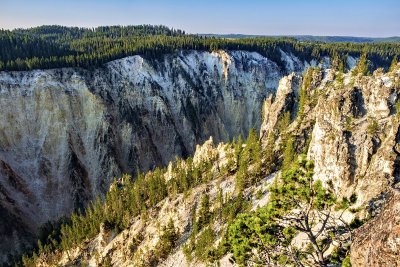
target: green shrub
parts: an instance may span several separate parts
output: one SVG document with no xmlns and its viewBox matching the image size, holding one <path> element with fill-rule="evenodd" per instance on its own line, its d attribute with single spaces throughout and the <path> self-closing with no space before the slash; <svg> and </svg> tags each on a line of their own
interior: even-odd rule
<svg viewBox="0 0 400 267">
<path fill-rule="evenodd" d="M 210 222 L 212 218 L 212 214 L 210 210 L 210 201 L 209 196 L 206 192 L 202 197 L 200 203 L 200 207 L 198 213 L 198 219 L 197 224 L 198 230 L 202 229 L 205 226 Z"/>
<path fill-rule="evenodd" d="M 363 225 L 366 221 L 366 219 L 364 219 L 362 220 L 357 217 L 355 217 L 351 222 L 349 226 L 352 229 L 354 229 L 358 228 Z"/>
<path fill-rule="evenodd" d="M 297 160 L 288 170 L 283 171 L 281 179 L 276 181 L 269 187 L 270 197 L 269 204 L 253 212 L 240 214 L 229 227 L 227 239 L 234 261 L 240 265 L 246 265 L 250 262 L 255 261 L 261 265 L 269 265 L 275 263 L 287 265 L 307 266 L 306 261 L 311 259 L 316 266 L 325 266 L 329 259 L 323 254 L 334 240 L 334 236 L 338 229 L 329 227 L 334 219 L 329 212 L 325 213 L 326 209 L 331 209 L 336 203 L 336 199 L 331 190 L 323 187 L 321 181 L 313 179 L 313 171 L 314 165 L 303 156 Z M 324 218 L 327 223 L 321 225 L 318 231 L 326 238 L 318 239 L 315 235 L 315 230 L 304 226 L 314 224 L 311 218 Z M 299 231 L 309 238 L 306 239 L 307 244 L 304 250 L 292 246 L 292 241 Z M 295 256 L 291 253 L 296 250 Z M 313 256 L 309 258 L 310 252 Z"/>
<path fill-rule="evenodd" d="M 347 255 L 342 262 L 342 265 L 340 266 L 345 267 L 350 267 L 352 266 L 351 264 L 350 257 L 351 256 Z"/>
<path fill-rule="evenodd" d="M 134 253 L 137 249 L 141 243 L 143 241 L 144 237 L 142 233 L 138 233 L 137 235 L 133 237 L 131 244 L 129 246 L 131 253 Z"/>
<path fill-rule="evenodd" d="M 399 100 L 395 103 L 396 115 L 398 118 L 400 115 L 400 100 Z"/>
<path fill-rule="evenodd" d="M 357 201 L 357 195 L 354 191 L 350 197 L 349 202 L 350 200 L 350 204 L 355 204 Z"/>
<path fill-rule="evenodd" d="M 155 248 L 155 250 L 154 254 L 157 260 L 165 259 L 169 254 L 175 247 L 179 238 L 179 234 L 177 230 L 176 230 L 173 222 L 171 218 L 167 225 L 163 227 L 162 232 L 160 236 L 160 238 Z"/>
<path fill-rule="evenodd" d="M 354 126 L 354 118 L 351 116 L 347 116 L 345 119 L 345 121 L 344 130 L 349 132 L 353 130 Z"/>
<path fill-rule="evenodd" d="M 259 200 L 263 197 L 263 192 L 262 188 L 258 190 L 256 194 L 256 199 Z"/>
<path fill-rule="evenodd" d="M 216 235 L 213 229 L 209 226 L 202 231 L 197 238 L 197 239 L 194 252 L 195 257 L 199 260 L 203 262 L 205 262 L 208 260 L 209 252 L 212 251 L 215 240 Z"/>
<path fill-rule="evenodd" d="M 377 120 L 375 119 L 371 119 L 367 127 L 367 131 L 369 135 L 374 136 L 379 132 L 379 125 Z"/>
</svg>

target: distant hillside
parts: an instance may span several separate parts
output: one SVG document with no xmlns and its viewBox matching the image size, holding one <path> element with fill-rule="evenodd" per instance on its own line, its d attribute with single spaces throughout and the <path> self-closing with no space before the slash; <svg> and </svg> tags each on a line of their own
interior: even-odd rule
<svg viewBox="0 0 400 267">
<path fill-rule="evenodd" d="M 140 55 L 154 60 L 162 57 L 163 55 L 184 50 L 211 51 L 224 50 L 240 50 L 258 53 L 276 62 L 282 70 L 286 67 L 282 65 L 281 50 L 298 55 L 301 61 L 309 60 L 313 58 L 319 61 L 325 57 L 335 58 L 337 62 L 347 56 L 358 57 L 363 53 L 368 54 L 368 59 L 373 63 L 374 67 L 388 68 L 394 56 L 400 54 L 400 42 L 380 43 L 371 43 L 369 39 L 358 39 L 354 37 L 317 37 L 311 36 L 289 37 L 268 37 L 244 35 L 207 35 L 187 34 L 182 30 L 174 29 L 159 25 L 113 26 L 105 26 L 94 28 L 84 28 L 47 25 L 28 29 L 0 30 L 0 71 L 17 71 L 37 69 L 47 69 L 67 67 L 77 67 L 89 69 L 102 66 L 107 62 L 129 56 Z M 353 38 L 351 43 L 342 42 L 351 40 L 345 38 Z M 336 40 L 342 43 L 331 43 Z"/>
<path fill-rule="evenodd" d="M 245 38 L 268 37 L 290 37 L 294 38 L 299 41 L 307 41 L 324 42 L 328 43 L 337 42 L 341 42 L 364 43 L 369 43 L 390 42 L 400 42 L 400 37 L 395 36 L 395 37 L 376 38 L 372 37 L 364 37 L 342 36 L 323 36 L 301 35 L 289 36 L 279 35 L 275 36 L 265 35 L 257 35 L 235 34 L 199 34 L 202 36 L 208 37 L 229 38 L 236 39 Z"/>
<path fill-rule="evenodd" d="M 387 37 L 383 38 L 363 37 L 341 36 L 316 36 L 306 35 L 302 35 L 300 36 L 294 36 L 297 40 L 302 41 L 309 41 L 330 42 L 346 42 L 363 43 L 392 42 L 400 42 L 400 37 Z"/>
</svg>

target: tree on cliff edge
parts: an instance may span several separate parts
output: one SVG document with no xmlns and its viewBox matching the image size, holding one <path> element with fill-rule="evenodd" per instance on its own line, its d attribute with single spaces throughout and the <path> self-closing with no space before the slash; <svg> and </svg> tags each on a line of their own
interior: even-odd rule
<svg viewBox="0 0 400 267">
<path fill-rule="evenodd" d="M 268 204 L 254 212 L 242 214 L 236 220 L 228 229 L 228 243 L 233 254 L 233 260 L 241 266 L 248 263 L 272 266 L 278 265 L 289 266 L 327 266 L 329 260 L 325 254 L 334 241 L 339 242 L 339 230 L 343 230 L 341 226 L 337 224 L 338 219 L 332 215 L 336 199 L 331 190 L 324 188 L 320 180 L 313 180 L 313 163 L 302 157 L 289 169 L 283 172 L 282 177 L 275 182 L 270 188 L 270 200 Z M 299 233 L 303 236 L 300 240 L 293 241 Z M 298 244 L 301 240 L 302 244 Z"/>
</svg>

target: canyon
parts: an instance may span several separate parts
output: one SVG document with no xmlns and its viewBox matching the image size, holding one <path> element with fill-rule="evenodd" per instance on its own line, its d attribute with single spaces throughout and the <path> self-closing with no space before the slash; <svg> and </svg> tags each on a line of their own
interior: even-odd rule
<svg viewBox="0 0 400 267">
<path fill-rule="evenodd" d="M 290 72 L 301 73 L 307 66 L 316 65 L 318 61 L 302 62 L 295 55 L 281 51 L 282 61 L 286 63 L 283 69 L 274 62 L 254 52 L 240 51 L 219 51 L 215 52 L 183 51 L 166 55 L 161 59 L 157 60 L 134 56 L 113 61 L 100 68 L 90 70 L 71 68 L 26 71 L 0 72 L 0 104 L 2 108 L 0 124 L 0 207 L 2 211 L 0 235 L 6 240 L 0 247 L 3 261 L 10 252 L 23 250 L 37 237 L 38 229 L 48 221 L 55 220 L 79 209 L 83 210 L 88 202 L 106 193 L 111 182 L 125 173 L 134 174 L 167 164 L 176 157 L 186 157 L 193 154 L 196 145 L 202 143 L 212 135 L 214 142 L 228 141 L 240 135 L 246 136 L 250 128 L 260 129 L 261 123 L 261 108 L 265 98 L 275 93 L 281 77 Z M 330 64 L 327 57 L 322 64 Z M 355 59 L 349 57 L 350 64 Z"/>
<path fill-rule="evenodd" d="M 30 247 L 39 234 L 39 230 L 46 222 L 57 220 L 78 210 L 83 210 L 89 202 L 108 193 L 113 181 L 126 173 L 133 175 L 167 165 L 176 158 L 186 158 L 194 155 L 194 165 L 209 159 L 213 171 L 223 169 L 228 163 L 229 141 L 239 136 L 246 136 L 253 127 L 259 132 L 261 145 L 266 149 L 270 134 L 277 136 L 273 149 L 279 166 L 282 160 L 283 135 L 292 136 L 296 153 L 302 152 L 314 165 L 314 177 L 327 187 L 331 185 L 337 197 L 349 199 L 354 195 L 358 196 L 343 218 L 348 224 L 356 218 L 374 218 L 356 231 L 350 257 L 354 266 L 360 266 L 376 253 L 386 253 L 385 257 L 390 264 L 396 264 L 396 259 L 390 260 L 398 245 L 396 213 L 400 176 L 398 167 L 400 156 L 398 145 L 400 139 L 398 107 L 400 88 L 400 66 L 389 72 L 378 69 L 368 76 L 349 71 L 343 74 L 329 68 L 331 59 L 302 61 L 295 55 L 280 50 L 283 67 L 258 53 L 238 50 L 207 52 L 183 50 L 157 59 L 135 56 L 119 59 L 93 69 L 65 68 L 44 70 L 0 72 L 0 103 L 2 110 L 0 121 L 0 213 L 0 235 L 4 241 L 0 246 L 0 260 L 4 262 L 12 255 Z M 235 179 L 234 175 L 215 178 L 191 190 L 189 196 L 180 193 L 174 198 L 168 197 L 157 205 L 157 209 L 150 212 L 151 220 L 145 220 L 139 216 L 132 219 L 130 227 L 117 234 L 102 226 L 99 234 L 84 245 L 61 255 L 56 261 L 59 265 L 87 264 L 93 266 L 109 261 L 116 266 L 132 266 L 139 256 L 132 257 L 130 246 L 140 230 L 143 234 L 143 242 L 139 245 L 144 253 L 158 243 L 157 225 L 166 225 L 166 218 L 175 218 L 181 236 L 179 245 L 161 266 L 194 266 L 184 256 L 183 248 L 191 231 L 191 208 L 199 205 L 202 194 L 206 192 L 214 204 L 221 188 L 223 194 L 235 194 Z M 281 174 L 277 169 L 245 192 L 254 210 L 268 202 L 268 185 Z M 373 251 L 374 244 L 382 241 L 377 233 L 384 221 L 393 221 L 393 227 L 386 229 L 385 235 L 390 239 L 390 247 L 381 246 L 380 250 Z M 310 83 L 304 96 L 304 73 L 309 66 L 318 67 L 311 73 Z M 347 70 L 353 69 L 359 59 L 347 56 Z M 279 125 L 286 113 L 290 119 L 284 129 Z M 227 255 L 219 262 L 224 266 L 231 266 Z M 221 232 L 227 226 L 216 222 L 213 226 Z M 43 258 L 40 265 L 49 266 L 53 265 Z M 256 197 L 254 192 L 262 192 L 261 197 Z M 195 261 L 199 267 L 205 264 Z M 376 267 L 383 263 L 377 260 Z"/>
</svg>

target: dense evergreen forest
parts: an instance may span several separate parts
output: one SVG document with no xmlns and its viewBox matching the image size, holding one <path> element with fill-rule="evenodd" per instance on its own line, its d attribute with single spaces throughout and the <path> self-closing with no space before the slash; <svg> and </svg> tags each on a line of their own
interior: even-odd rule
<svg viewBox="0 0 400 267">
<path fill-rule="evenodd" d="M 306 41 L 299 41 L 293 38 L 279 37 L 268 37 L 240 38 L 240 39 L 209 37 L 187 34 L 181 30 L 171 29 L 165 26 L 140 25 L 136 26 L 111 26 L 92 28 L 86 28 L 55 26 L 42 26 L 28 29 L 0 30 L 0 70 L 20 70 L 43 69 L 66 67 L 94 68 L 112 60 L 133 55 L 141 55 L 148 58 L 157 59 L 163 55 L 183 49 L 188 50 L 213 51 L 218 49 L 255 51 L 278 63 L 280 67 L 284 68 L 279 50 L 296 54 L 301 60 L 319 59 L 326 56 L 343 61 L 346 55 L 359 56 L 364 53 L 372 63 L 372 68 L 381 67 L 388 68 L 394 56 L 400 54 L 400 43 L 330 43 Z"/>
</svg>

